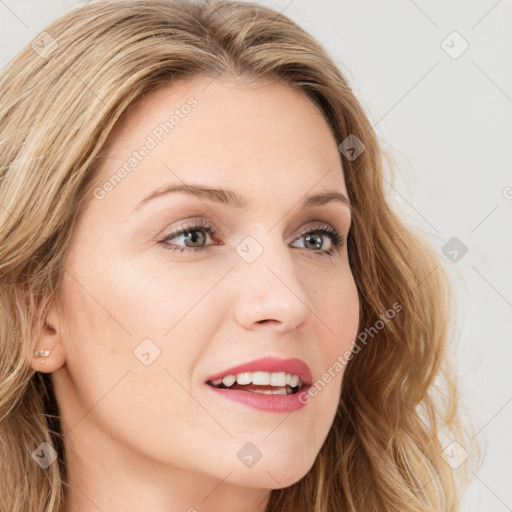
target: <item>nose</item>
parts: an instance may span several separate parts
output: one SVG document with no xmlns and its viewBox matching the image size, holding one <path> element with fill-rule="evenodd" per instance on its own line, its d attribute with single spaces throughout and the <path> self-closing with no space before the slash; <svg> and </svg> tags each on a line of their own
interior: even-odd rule
<svg viewBox="0 0 512 512">
<path fill-rule="evenodd" d="M 264 246 L 251 237 L 246 247 L 250 247 L 245 253 L 252 251 L 261 252 L 254 261 L 243 256 L 245 252 L 241 251 L 233 273 L 238 286 L 235 316 L 238 323 L 246 329 L 271 329 L 275 331 L 282 332 L 297 328 L 308 321 L 313 312 L 293 261 L 292 249 L 277 236 L 273 241 L 267 235 Z"/>
</svg>

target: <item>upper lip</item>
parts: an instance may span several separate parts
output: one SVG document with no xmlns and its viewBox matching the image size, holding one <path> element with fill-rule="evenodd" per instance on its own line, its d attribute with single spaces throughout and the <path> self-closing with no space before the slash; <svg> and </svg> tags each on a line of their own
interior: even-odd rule
<svg viewBox="0 0 512 512">
<path fill-rule="evenodd" d="M 296 358 L 284 359 L 273 357 L 264 357 L 232 367 L 212 375 L 206 381 L 214 381 L 222 378 L 227 375 L 236 375 L 240 373 L 261 371 L 268 372 L 283 372 L 297 375 L 304 385 L 310 386 L 312 382 L 312 378 L 311 371 L 307 365 L 301 360 Z"/>
</svg>

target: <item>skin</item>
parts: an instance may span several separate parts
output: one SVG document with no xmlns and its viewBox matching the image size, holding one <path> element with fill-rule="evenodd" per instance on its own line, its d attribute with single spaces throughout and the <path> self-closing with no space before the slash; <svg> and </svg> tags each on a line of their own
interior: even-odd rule
<svg viewBox="0 0 512 512">
<path fill-rule="evenodd" d="M 284 84 L 195 77 L 151 92 L 135 105 L 111 133 L 98 168 L 99 184 L 104 183 L 143 143 L 155 127 L 192 95 L 199 103 L 139 164 L 101 200 L 90 197 L 75 226 L 65 265 L 61 306 L 55 305 L 47 318 L 48 329 L 38 337 L 35 349 L 51 349 L 49 357 L 30 361 L 36 371 L 51 372 L 61 416 L 71 485 L 66 492 L 66 512 L 129 511 L 264 512 L 271 489 L 290 486 L 304 476 L 312 466 L 332 424 L 341 392 L 341 371 L 302 409 L 292 413 L 267 413 L 219 397 L 203 384 L 210 375 L 240 363 L 266 356 L 301 358 L 311 369 L 314 383 L 354 343 L 359 323 L 359 300 L 345 245 L 333 249 L 333 257 L 322 255 L 333 244 L 327 234 L 318 234 L 322 249 L 315 249 L 298 230 L 304 227 L 329 225 L 346 239 L 351 224 L 350 208 L 336 201 L 307 210 L 298 206 L 304 196 L 328 190 L 347 194 L 337 143 L 321 113 L 309 99 Z M 246 196 L 251 205 L 243 210 L 182 193 L 162 196 L 133 211 L 139 202 L 160 186 L 185 182 L 233 190 Z M 194 232 L 207 238 L 194 246 L 210 248 L 210 252 L 174 252 L 158 242 L 197 217 L 213 224 L 218 233 Z M 253 236 L 264 252 L 250 264 L 235 251 L 247 236 Z M 133 352 L 147 337 L 160 349 L 160 355 L 146 367 Z M 235 455 L 249 441 L 262 453 L 262 458 L 249 469 Z M 167 246 L 188 247 L 183 234 L 167 241 Z"/>
</svg>

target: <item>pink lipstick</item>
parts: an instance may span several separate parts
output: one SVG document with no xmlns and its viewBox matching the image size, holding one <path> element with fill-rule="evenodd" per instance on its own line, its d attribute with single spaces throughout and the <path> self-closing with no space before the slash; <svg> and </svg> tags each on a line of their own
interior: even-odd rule
<svg viewBox="0 0 512 512">
<path fill-rule="evenodd" d="M 308 403 L 299 399 L 302 394 L 307 392 L 312 382 L 312 376 L 309 367 L 299 359 L 283 359 L 272 357 L 265 357 L 227 369 L 212 375 L 205 382 L 211 390 L 220 396 L 249 406 L 263 411 L 279 413 L 296 411 L 304 407 Z"/>
</svg>

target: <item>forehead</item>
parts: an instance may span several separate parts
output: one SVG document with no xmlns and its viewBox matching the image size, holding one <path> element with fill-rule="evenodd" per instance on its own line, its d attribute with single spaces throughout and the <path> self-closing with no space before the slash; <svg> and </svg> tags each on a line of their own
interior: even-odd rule
<svg viewBox="0 0 512 512">
<path fill-rule="evenodd" d="M 125 190 L 124 199 L 134 205 L 158 186 L 172 183 L 193 182 L 258 193 L 279 190 L 302 195 L 319 183 L 345 191 L 340 157 L 336 141 L 329 126 L 318 108 L 305 94 L 279 82 L 238 82 L 208 77 L 196 77 L 156 89 L 137 101 L 123 116 L 110 135 L 100 158 L 98 184 L 102 185 L 124 167 L 123 177 L 108 196 L 120 196 L 119 191 Z"/>
</svg>

